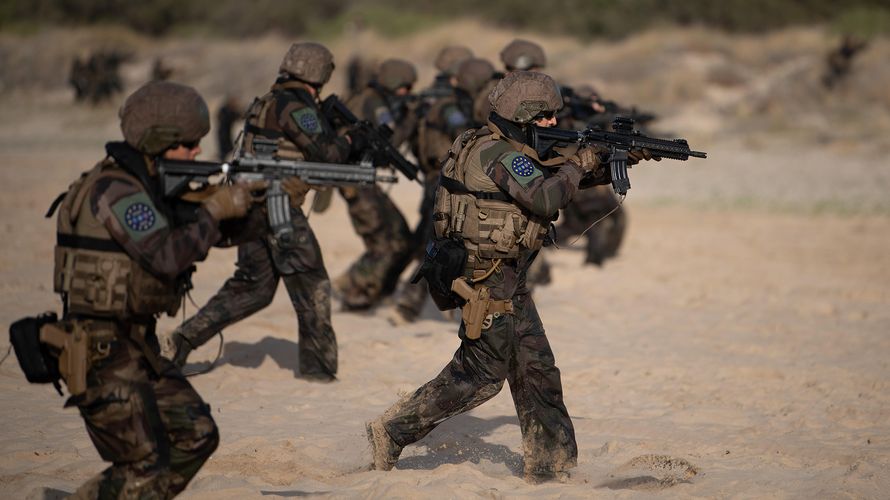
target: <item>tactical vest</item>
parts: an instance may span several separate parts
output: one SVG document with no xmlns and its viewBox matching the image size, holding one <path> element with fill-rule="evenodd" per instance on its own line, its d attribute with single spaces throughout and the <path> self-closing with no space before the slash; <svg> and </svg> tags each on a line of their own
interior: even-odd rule
<svg viewBox="0 0 890 500">
<path fill-rule="evenodd" d="M 466 131 L 455 140 L 443 165 L 434 210 L 434 227 L 437 238 L 462 238 L 472 261 L 480 259 L 516 259 L 523 250 L 537 250 L 541 248 L 550 222 L 531 218 L 519 207 L 510 201 L 510 197 L 501 191 L 484 170 L 479 153 L 482 145 L 491 140 L 493 132 L 486 127 Z"/>
<path fill-rule="evenodd" d="M 104 225 L 93 214 L 89 198 L 92 188 L 100 178 L 118 178 L 140 185 L 136 178 L 124 172 L 111 158 L 107 158 L 72 184 L 58 206 L 57 233 L 57 244 L 55 248 L 54 291 L 61 294 L 68 314 L 123 319 L 152 316 L 164 312 L 172 316 L 176 314 L 181 300 L 181 287 L 176 283 L 166 283 L 156 278 L 131 259 L 111 237 Z"/>
</svg>

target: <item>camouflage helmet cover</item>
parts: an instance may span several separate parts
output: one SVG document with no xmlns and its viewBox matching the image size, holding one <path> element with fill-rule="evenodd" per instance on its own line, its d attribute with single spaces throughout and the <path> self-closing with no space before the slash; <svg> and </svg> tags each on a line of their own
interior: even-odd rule
<svg viewBox="0 0 890 500">
<path fill-rule="evenodd" d="M 473 57 L 473 53 L 469 48 L 462 46 L 449 46 L 442 49 L 437 56 L 434 65 L 440 71 L 449 75 L 455 75 L 461 63 Z"/>
<path fill-rule="evenodd" d="M 132 146 L 146 154 L 156 155 L 179 143 L 197 142 L 210 130 L 209 112 L 205 101 L 193 87 L 166 81 L 152 81 L 142 86 L 127 98 L 119 113 L 121 121 L 120 125 L 125 141 Z"/>
<path fill-rule="evenodd" d="M 328 82 L 333 71 L 334 67 L 333 54 L 324 46 L 316 42 L 293 43 L 285 55 L 280 65 L 279 70 L 307 83 L 320 86 Z"/>
<path fill-rule="evenodd" d="M 506 75 L 494 88 L 489 95 L 489 100 L 495 113 L 508 120 L 519 123 L 526 123 L 532 121 L 534 117 L 543 112 L 556 112 L 563 106 L 563 100 L 557 85 L 551 77 L 543 73 L 526 71 L 515 71 Z"/>
<path fill-rule="evenodd" d="M 495 73 L 495 68 L 489 61 L 479 58 L 471 58 L 462 62 L 458 67 L 456 74 L 458 82 L 457 87 L 465 91 L 472 96 L 478 93 L 485 83 L 491 80 Z"/>
<path fill-rule="evenodd" d="M 535 43 L 521 39 L 516 39 L 511 42 L 501 51 L 500 55 L 501 59 L 507 70 L 528 70 L 532 68 L 542 68 L 546 67 L 546 58 L 543 50 L 541 46 Z"/>
<path fill-rule="evenodd" d="M 394 91 L 401 87 L 413 85 L 417 79 L 417 74 L 414 65 L 407 61 L 399 59 L 386 59 L 380 66 L 377 73 L 377 80 L 379 84 L 390 91 Z"/>
</svg>

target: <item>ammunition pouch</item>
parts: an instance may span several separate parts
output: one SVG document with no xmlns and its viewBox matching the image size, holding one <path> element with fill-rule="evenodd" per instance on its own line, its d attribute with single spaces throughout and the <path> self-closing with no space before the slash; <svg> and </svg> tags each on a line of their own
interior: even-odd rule
<svg viewBox="0 0 890 500">
<path fill-rule="evenodd" d="M 489 329 L 494 319 L 504 314 L 513 314 L 513 304 L 511 300 L 494 300 L 490 298 L 490 290 L 488 286 L 482 285 L 473 285 L 465 278 L 458 278 L 452 282 L 452 291 L 466 301 L 462 309 L 462 318 L 465 328 L 465 334 L 468 339 L 473 340 L 480 338 L 482 330 Z"/>
<path fill-rule="evenodd" d="M 33 383 L 52 383 L 58 387 L 58 381 L 61 376 L 56 356 L 51 353 L 48 345 L 41 342 L 41 330 L 44 325 L 57 323 L 57 315 L 51 311 L 35 317 L 27 317 L 12 323 L 9 330 L 10 342 L 13 347 L 20 366 L 25 375 L 28 382 Z"/>
<path fill-rule="evenodd" d="M 55 252 L 54 290 L 67 296 L 69 314 L 82 314 L 115 317 L 147 316 L 165 312 L 171 316 L 175 315 L 180 305 L 180 294 L 177 285 L 162 282 L 138 265 L 134 265 L 130 257 L 121 251 L 95 250 L 56 245 Z"/>
<path fill-rule="evenodd" d="M 433 238 L 427 245 L 423 263 L 418 269 L 411 281 L 416 284 L 421 278 L 426 279 L 429 287 L 430 294 L 438 308 L 443 311 L 462 306 L 463 300 L 452 292 L 452 283 L 464 273 L 468 255 L 466 248 L 461 240 L 449 238 Z"/>
</svg>

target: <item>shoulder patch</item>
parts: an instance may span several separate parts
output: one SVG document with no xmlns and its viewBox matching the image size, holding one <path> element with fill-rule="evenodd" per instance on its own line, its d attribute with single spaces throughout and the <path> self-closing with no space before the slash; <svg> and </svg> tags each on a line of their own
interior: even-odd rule
<svg viewBox="0 0 890 500">
<path fill-rule="evenodd" d="M 518 152 L 514 151 L 502 157 L 501 162 L 517 182 L 524 187 L 528 185 L 534 179 L 543 175 L 541 171 L 535 167 L 534 163 L 529 158 Z"/>
<path fill-rule="evenodd" d="M 132 240 L 137 242 L 149 235 L 168 226 L 166 219 L 156 208 L 145 192 L 139 192 L 118 200 L 111 208 L 115 216 Z"/>
<path fill-rule="evenodd" d="M 311 107 L 304 107 L 304 108 L 291 112 L 291 117 L 298 126 L 306 133 L 312 135 L 316 135 L 322 133 L 322 127 L 317 114 Z"/>
</svg>

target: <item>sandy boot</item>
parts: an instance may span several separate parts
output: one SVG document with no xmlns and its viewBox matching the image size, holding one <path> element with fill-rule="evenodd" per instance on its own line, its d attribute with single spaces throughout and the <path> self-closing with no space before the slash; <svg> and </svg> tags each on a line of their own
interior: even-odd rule
<svg viewBox="0 0 890 500">
<path fill-rule="evenodd" d="M 390 436 L 384 427 L 382 419 L 378 419 L 366 424 L 367 437 L 371 446 L 372 459 L 371 470 L 380 470 L 387 471 L 392 469 L 395 465 L 402 450 L 402 446 L 398 445 Z"/>
</svg>

